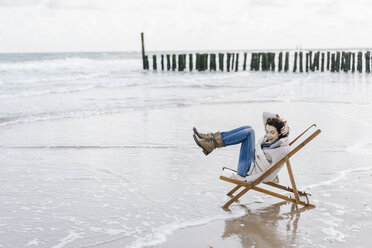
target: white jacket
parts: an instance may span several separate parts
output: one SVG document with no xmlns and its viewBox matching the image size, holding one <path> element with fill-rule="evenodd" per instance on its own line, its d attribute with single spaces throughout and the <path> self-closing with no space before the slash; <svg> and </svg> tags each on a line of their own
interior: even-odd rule
<svg viewBox="0 0 372 248">
<path fill-rule="evenodd" d="M 287 137 L 281 138 L 282 143 L 279 148 L 272 149 L 268 149 L 262 150 L 261 145 L 266 142 L 266 136 L 261 137 L 255 145 L 255 161 L 251 165 L 250 169 L 246 178 L 246 182 L 251 182 L 255 180 L 259 177 L 273 165 L 275 164 L 283 158 L 289 153 L 290 149 L 289 145 L 289 141 Z M 264 182 L 272 181 L 278 173 L 281 168 L 282 168 L 283 164 L 279 167 L 272 173 L 263 180 Z M 276 114 L 271 113 L 267 112 L 263 112 L 263 117 L 264 127 L 268 118 L 276 117 Z"/>
</svg>

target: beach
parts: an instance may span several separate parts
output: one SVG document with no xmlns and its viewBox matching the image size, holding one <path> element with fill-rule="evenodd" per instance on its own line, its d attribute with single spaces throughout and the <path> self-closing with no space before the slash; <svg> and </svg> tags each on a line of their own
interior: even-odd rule
<svg viewBox="0 0 372 248">
<path fill-rule="evenodd" d="M 368 247 L 372 240 L 372 179 L 372 79 L 370 74 L 317 72 L 313 73 L 243 72 L 142 72 L 138 53 L 115 53 L 111 54 L 73 54 L 30 57 L 28 61 L 3 58 L 0 62 L 0 70 L 4 71 L 0 79 L 0 147 L 1 151 L 0 202 L 0 247 L 351 247 Z M 192 139 L 192 128 L 207 132 L 226 131 L 244 125 L 252 125 L 257 139 L 264 135 L 262 116 L 263 111 L 278 113 L 287 120 L 290 127 L 290 139 L 295 137 L 308 127 L 315 123 L 322 132 L 290 160 L 298 189 L 311 193 L 310 202 L 317 206 L 312 209 L 300 207 L 260 193 L 250 191 L 226 211 L 220 207 L 227 199 L 226 193 L 234 186 L 219 179 L 224 166 L 236 169 L 240 146 L 231 146 L 218 149 L 206 157 Z M 287 170 L 283 168 L 279 174 L 281 184 L 290 186 Z"/>
</svg>

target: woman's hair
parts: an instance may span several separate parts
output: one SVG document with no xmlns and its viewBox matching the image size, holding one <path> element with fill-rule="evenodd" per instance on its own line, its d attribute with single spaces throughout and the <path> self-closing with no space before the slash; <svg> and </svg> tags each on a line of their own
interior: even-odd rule
<svg viewBox="0 0 372 248">
<path fill-rule="evenodd" d="M 274 126 L 276 129 L 279 135 L 279 139 L 284 137 L 288 137 L 289 133 L 289 130 L 288 133 L 286 135 L 282 135 L 281 133 L 281 129 L 283 128 L 286 123 L 286 121 L 282 120 L 277 114 L 277 117 L 272 118 L 268 118 L 266 122 L 266 125 Z"/>
</svg>

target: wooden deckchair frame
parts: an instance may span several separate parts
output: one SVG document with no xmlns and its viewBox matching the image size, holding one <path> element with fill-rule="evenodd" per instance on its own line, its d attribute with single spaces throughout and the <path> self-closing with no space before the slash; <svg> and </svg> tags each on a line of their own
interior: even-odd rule
<svg viewBox="0 0 372 248">
<path fill-rule="evenodd" d="M 291 157 L 301 149 L 322 131 L 318 128 L 315 132 L 298 145 L 292 150 L 282 159 L 270 168 L 258 178 L 254 181 L 250 183 L 244 182 L 226 177 L 220 175 L 220 179 L 237 185 L 230 191 L 226 194 L 232 198 L 221 207 L 227 209 L 232 203 L 236 201 L 251 189 L 257 191 L 279 198 L 291 202 L 296 203 L 296 208 L 298 204 L 308 207 L 314 207 L 316 206 L 310 203 L 308 198 L 309 194 L 303 191 L 298 191 L 295 182 L 291 166 L 289 159 Z M 272 182 L 263 182 L 264 184 L 286 191 L 290 192 L 294 194 L 294 199 L 285 195 L 280 194 L 257 186 L 264 179 L 268 176 L 275 170 L 285 162 L 289 176 L 291 182 L 292 188 L 288 187 Z M 290 146 L 309 130 L 311 128 L 316 126 L 316 124 L 313 124 L 303 132 L 295 139 L 289 144 Z M 300 196 L 306 196 L 306 202 L 300 200 Z M 235 195 L 233 194 L 241 188 L 243 188 L 240 192 Z M 223 170 L 226 169 L 231 170 L 237 172 L 234 170 L 223 166 Z"/>
</svg>

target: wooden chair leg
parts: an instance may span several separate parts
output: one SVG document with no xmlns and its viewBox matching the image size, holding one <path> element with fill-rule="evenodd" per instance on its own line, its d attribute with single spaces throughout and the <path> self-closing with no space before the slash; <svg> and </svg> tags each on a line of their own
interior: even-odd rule
<svg viewBox="0 0 372 248">
<path fill-rule="evenodd" d="M 232 203 L 236 201 L 248 191 L 250 190 L 250 187 L 245 187 L 245 189 L 244 189 L 239 193 L 235 196 L 233 197 L 227 202 L 221 207 L 223 208 L 228 208 Z"/>
<path fill-rule="evenodd" d="M 286 157 L 285 162 L 286 160 L 286 165 L 290 179 L 293 191 L 295 197 L 296 203 L 297 205 L 300 202 L 299 197 L 299 196 L 296 186 L 294 178 L 291 167 L 288 157 Z"/>
<path fill-rule="evenodd" d="M 228 196 L 232 196 L 233 194 L 234 193 L 242 186 L 238 185 L 237 186 L 233 188 L 230 192 L 227 193 Z"/>
<path fill-rule="evenodd" d="M 275 192 L 270 191 L 266 189 L 264 189 L 256 186 L 251 189 L 265 194 L 266 194 L 282 199 L 291 202 L 296 203 L 296 207 L 298 210 L 297 204 L 299 204 L 308 207 L 316 207 L 313 204 L 307 203 L 304 202 L 299 200 L 297 202 L 295 199 L 287 197 L 287 196 L 279 194 Z"/>
<path fill-rule="evenodd" d="M 287 186 L 285 186 L 271 182 L 263 182 L 263 184 L 264 184 L 277 188 L 293 193 L 294 193 L 293 189 Z M 304 191 L 299 191 L 298 189 L 297 193 L 298 191 L 299 196 L 303 196 L 312 195 L 308 193 L 307 193 Z"/>
</svg>

